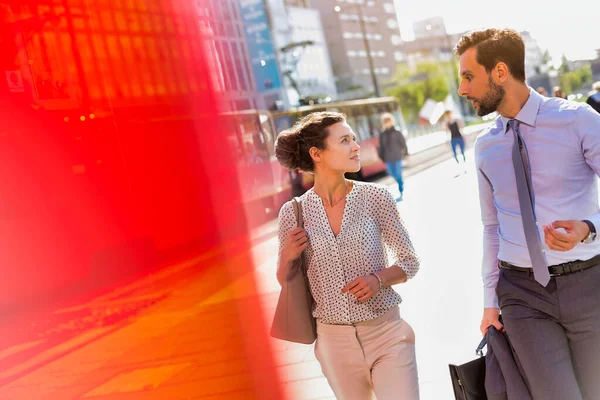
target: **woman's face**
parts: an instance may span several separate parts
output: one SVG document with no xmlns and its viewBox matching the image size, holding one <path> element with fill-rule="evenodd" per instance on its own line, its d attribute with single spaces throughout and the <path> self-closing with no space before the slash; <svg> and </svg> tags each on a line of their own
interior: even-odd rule
<svg viewBox="0 0 600 400">
<path fill-rule="evenodd" d="M 360 168 L 360 147 L 356 141 L 356 136 L 351 127 L 346 122 L 340 122 L 328 127 L 329 134 L 325 142 L 326 146 L 326 150 L 318 150 L 313 157 L 318 168 L 339 172 L 357 172 Z"/>
</svg>

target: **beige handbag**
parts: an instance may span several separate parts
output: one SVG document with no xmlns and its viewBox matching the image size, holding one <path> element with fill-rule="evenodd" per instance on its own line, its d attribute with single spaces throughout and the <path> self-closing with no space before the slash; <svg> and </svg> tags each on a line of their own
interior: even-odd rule
<svg viewBox="0 0 600 400">
<path fill-rule="evenodd" d="M 316 339 L 316 321 L 312 314 L 314 300 L 310 292 L 306 271 L 306 265 L 302 254 L 294 263 L 282 287 L 274 317 L 271 332 L 271 336 L 280 339 L 293 342 L 307 344 L 312 344 Z M 292 201 L 297 222 L 298 227 L 303 227 L 303 222 L 301 202 L 296 197 Z"/>
</svg>

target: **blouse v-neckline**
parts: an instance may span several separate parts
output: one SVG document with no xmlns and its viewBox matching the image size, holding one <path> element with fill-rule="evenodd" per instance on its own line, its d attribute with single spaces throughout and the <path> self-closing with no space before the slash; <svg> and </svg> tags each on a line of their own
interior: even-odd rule
<svg viewBox="0 0 600 400">
<path fill-rule="evenodd" d="M 351 190 L 347 193 L 343 211 L 342 214 L 342 218 L 340 226 L 340 230 L 337 235 L 335 233 L 328 216 L 325 207 L 323 200 L 319 195 L 314 192 L 314 188 L 311 189 L 313 194 L 318 200 L 320 207 L 320 211 L 323 216 L 324 217 L 329 228 L 328 231 L 334 239 L 338 239 L 344 231 L 344 226 L 346 218 L 347 218 L 349 205 L 353 199 L 357 183 L 356 181 L 352 181 L 352 186 Z"/>
</svg>

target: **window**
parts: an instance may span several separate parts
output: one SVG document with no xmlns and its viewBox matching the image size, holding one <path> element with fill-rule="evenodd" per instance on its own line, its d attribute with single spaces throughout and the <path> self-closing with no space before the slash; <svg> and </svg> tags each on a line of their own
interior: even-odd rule
<svg viewBox="0 0 600 400">
<path fill-rule="evenodd" d="M 387 23 L 388 27 L 391 29 L 397 29 L 398 27 L 398 23 L 396 19 L 389 19 Z"/>
<path fill-rule="evenodd" d="M 398 35 L 392 35 L 391 37 L 391 41 L 394 46 L 398 46 L 399 45 L 402 43 L 402 40 L 400 36 Z"/>
<path fill-rule="evenodd" d="M 395 14 L 395 8 L 393 3 L 385 3 L 383 4 L 385 12 L 391 14 Z"/>
</svg>

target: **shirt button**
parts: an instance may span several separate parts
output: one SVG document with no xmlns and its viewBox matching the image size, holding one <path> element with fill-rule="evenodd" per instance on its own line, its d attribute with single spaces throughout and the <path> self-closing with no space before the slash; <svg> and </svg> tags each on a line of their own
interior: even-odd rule
<svg viewBox="0 0 600 400">
<path fill-rule="evenodd" d="M 539 222 L 536 222 L 536 226 L 539 226 L 540 225 Z"/>
<path fill-rule="evenodd" d="M 544 253 L 546 252 L 546 249 L 544 249 L 540 250 Z"/>
</svg>

